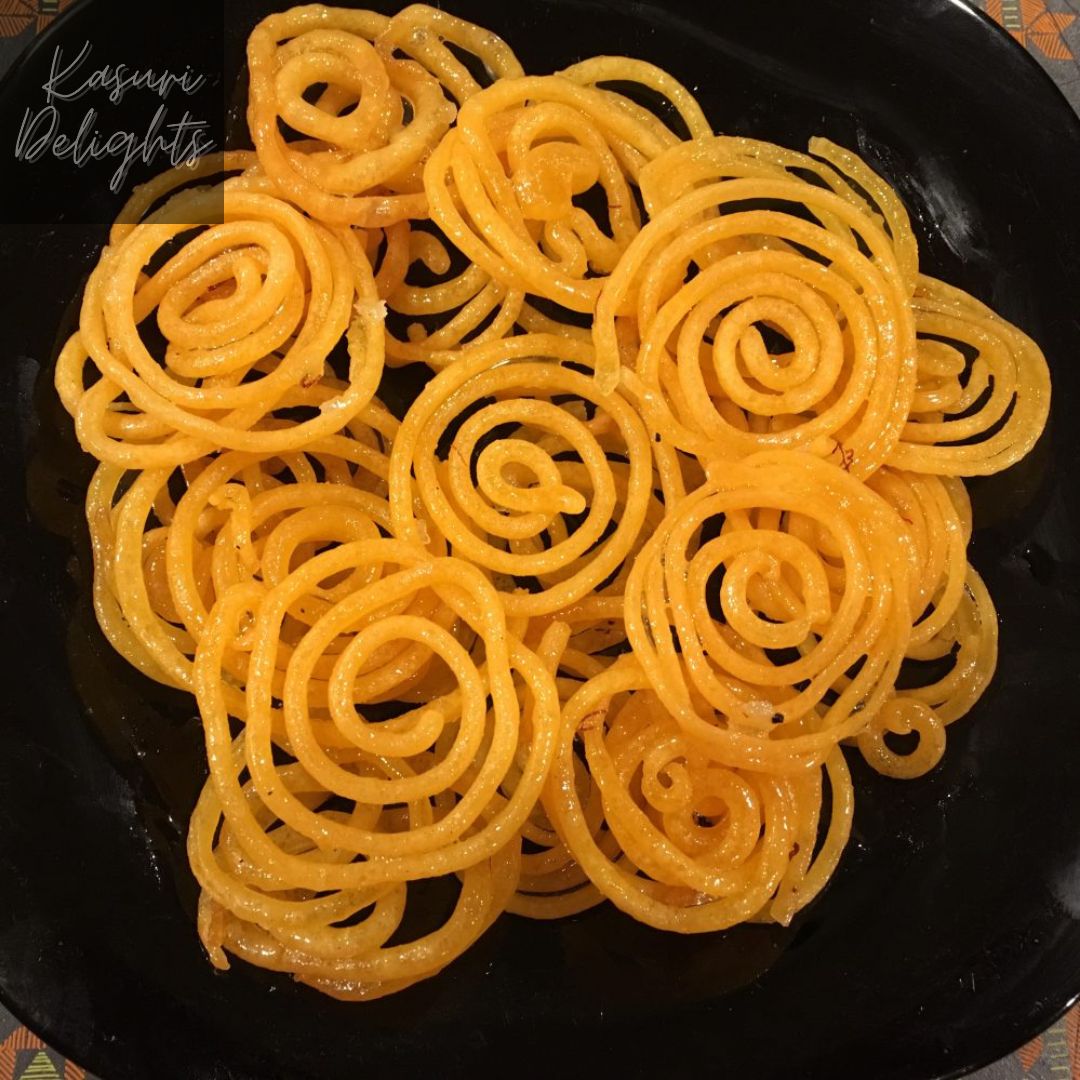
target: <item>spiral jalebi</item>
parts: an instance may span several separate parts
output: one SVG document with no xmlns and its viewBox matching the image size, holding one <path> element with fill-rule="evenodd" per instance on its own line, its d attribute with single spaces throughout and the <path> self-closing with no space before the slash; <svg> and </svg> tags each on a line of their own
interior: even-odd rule
<svg viewBox="0 0 1080 1080">
<path fill-rule="evenodd" d="M 393 16 L 310 5 L 268 17 L 249 38 L 251 150 L 229 150 L 171 170 L 132 193 L 86 286 L 78 325 L 56 363 L 56 386 L 84 448 L 100 461 L 86 497 L 97 618 L 110 643 L 148 678 L 195 694 L 210 771 L 191 820 L 187 854 L 201 890 L 197 930 L 215 967 L 239 957 L 346 1000 L 377 999 L 434 975 L 463 954 L 504 912 L 543 920 L 575 915 L 606 901 L 652 928 L 699 934 L 754 920 L 787 924 L 828 885 L 852 829 L 855 795 L 846 754 L 895 779 L 926 775 L 945 755 L 948 726 L 971 711 L 990 685 L 998 651 L 997 613 L 969 554 L 973 510 L 961 477 L 1000 472 L 1030 452 L 1047 424 L 1048 366 L 1034 341 L 971 296 L 921 273 L 913 226 L 896 192 L 859 157 L 821 138 L 802 151 L 714 134 L 697 101 L 672 76 L 641 60 L 597 56 L 552 74 L 527 74 L 506 43 L 489 31 L 418 3 Z"/>
</svg>

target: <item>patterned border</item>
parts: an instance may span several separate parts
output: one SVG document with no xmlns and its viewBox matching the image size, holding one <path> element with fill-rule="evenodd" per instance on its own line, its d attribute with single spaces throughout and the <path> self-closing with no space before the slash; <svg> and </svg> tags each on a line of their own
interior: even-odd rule
<svg viewBox="0 0 1080 1080">
<path fill-rule="evenodd" d="M 1075 60 L 1072 45 L 1065 34 L 1077 19 L 1076 12 L 1049 11 L 1046 0 L 986 0 L 985 11 L 1006 29 L 1025 47 L 1048 60 L 1065 61 Z"/>
<path fill-rule="evenodd" d="M 20 36 L 33 28 L 34 33 L 40 33 L 61 11 L 71 4 L 74 0 L 0 0 L 0 38 L 11 38 Z"/>
<path fill-rule="evenodd" d="M 73 1062 L 64 1059 L 49 1049 L 43 1041 L 26 1028 L 19 1026 L 0 1045 L 0 1080 L 85 1080 L 86 1072 Z"/>
</svg>

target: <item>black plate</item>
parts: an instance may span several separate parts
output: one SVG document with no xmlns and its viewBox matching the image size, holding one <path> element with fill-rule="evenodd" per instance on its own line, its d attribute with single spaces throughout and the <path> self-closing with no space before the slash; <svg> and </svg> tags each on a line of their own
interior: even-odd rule
<svg viewBox="0 0 1080 1080">
<path fill-rule="evenodd" d="M 922 782 L 889 782 L 854 762 L 858 797 L 853 839 L 831 888 L 791 929 L 751 927 L 693 940 L 658 934 L 606 908 L 549 926 L 505 916 L 472 952 L 433 981 L 375 1004 L 345 1005 L 241 965 L 221 976 L 206 964 L 193 929 L 194 890 L 183 853 L 184 824 L 200 782 L 200 736 L 190 700 L 145 682 L 108 651 L 87 608 L 88 551 L 78 505 L 88 470 L 51 390 L 49 366 L 58 329 L 88 267 L 94 230 L 6 228 L 0 238 L 3 313 L 0 373 L 0 502 L 5 518 L 0 575 L 0 668 L 6 700 L 0 720 L 0 990 L 19 1016 L 62 1050 L 107 1078 L 312 1077 L 455 1074 L 487 1060 L 508 1077 L 554 1063 L 575 1075 L 581 1066 L 748 1077 L 920 1078 L 956 1075 L 1003 1055 L 1048 1025 L 1080 992 L 1080 508 L 1078 502 L 1080 303 L 1080 123 L 1037 65 L 989 21 L 951 0 L 731 0 L 650 5 L 544 0 L 455 0 L 452 9 L 507 36 L 529 70 L 544 72 L 596 52 L 625 52 L 659 62 L 696 90 L 717 128 L 799 145 L 816 132 L 858 149 L 898 187 L 913 212 L 927 269 L 981 296 L 1044 344 L 1054 375 L 1053 427 L 1023 466 L 972 486 L 980 525 L 972 555 L 1001 611 L 1001 663 L 994 686 L 972 716 L 952 728 L 944 764 Z M 227 23 L 233 51 L 267 0 L 231 0 Z"/>
</svg>

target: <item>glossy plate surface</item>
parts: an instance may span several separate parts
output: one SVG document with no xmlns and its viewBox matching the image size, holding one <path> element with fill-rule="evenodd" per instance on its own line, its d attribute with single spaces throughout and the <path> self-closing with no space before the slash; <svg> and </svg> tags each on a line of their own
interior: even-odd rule
<svg viewBox="0 0 1080 1080">
<path fill-rule="evenodd" d="M 1051 428 L 1029 459 L 1007 474 L 971 484 L 979 525 L 972 553 L 1002 616 L 999 675 L 973 715 L 951 728 L 946 759 L 930 777 L 912 784 L 879 778 L 855 761 L 857 805 L 853 839 L 831 888 L 788 929 L 756 926 L 694 940 L 659 934 L 605 908 L 549 926 L 505 916 L 475 949 L 433 981 L 374 1004 L 346 1005 L 240 964 L 223 976 L 207 964 L 194 931 L 195 889 L 184 858 L 184 826 L 204 773 L 193 701 L 146 682 L 107 649 L 89 610 L 89 554 L 80 503 L 90 469 L 51 390 L 51 359 L 102 230 L 5 226 L 0 229 L 0 686 L 0 994 L 33 1029 L 107 1080 L 284 1077 L 292 1079 L 456 1074 L 489 1062 L 507 1077 L 551 1064 L 575 1074 L 583 1067 L 750 1077 L 924 1079 L 960 1073 L 1001 1056 L 1041 1030 L 1080 992 L 1080 283 L 1080 123 L 1034 61 L 985 19 L 952 0 L 677 0 L 660 5 L 570 0 L 456 0 L 447 7 L 506 36 L 530 72 L 547 72 L 597 52 L 623 52 L 658 62 L 695 90 L 717 129 L 801 146 L 816 133 L 857 149 L 899 189 L 914 217 L 925 269 L 973 292 L 1038 339 L 1049 357 L 1055 385 Z M 248 27 L 272 6 L 264 0 L 227 0 L 227 58 L 235 65 Z M 78 38 L 98 0 L 85 0 L 49 32 Z M 23 70 L 0 87 L 0 116 L 29 94 Z"/>
</svg>

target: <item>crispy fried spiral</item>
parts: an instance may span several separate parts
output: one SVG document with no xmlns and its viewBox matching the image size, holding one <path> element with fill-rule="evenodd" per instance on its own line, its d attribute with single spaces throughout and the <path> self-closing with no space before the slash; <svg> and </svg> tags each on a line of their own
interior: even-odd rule
<svg viewBox="0 0 1080 1080">
<path fill-rule="evenodd" d="M 394 442 L 390 479 L 393 526 L 396 535 L 413 541 L 421 537 L 413 491 L 436 529 L 458 555 L 499 577 L 501 602 L 510 615 L 539 615 L 555 612 L 585 598 L 618 571 L 635 546 L 650 504 L 652 463 L 646 429 L 630 404 L 618 394 L 599 395 L 591 378 L 568 365 L 588 362 L 589 348 L 570 339 L 543 335 L 527 335 L 468 349 L 457 362 L 432 380 L 413 404 Z M 614 465 L 607 457 L 613 442 L 625 461 Z M 537 586 L 528 592 L 525 578 Z"/>
<path fill-rule="evenodd" d="M 517 846 L 506 842 L 523 827 L 548 773 L 559 722 L 558 700 L 552 676 L 540 658 L 509 632 L 496 590 L 479 571 L 460 559 L 434 558 L 420 546 L 383 538 L 351 541 L 310 558 L 271 587 L 239 583 L 219 600 L 198 647 L 194 684 L 206 731 L 211 778 L 194 816 L 189 844 L 193 868 L 206 892 L 202 931 L 216 963 L 225 964 L 221 944 L 258 964 L 287 969 L 329 993 L 345 997 L 374 997 L 436 972 L 471 943 L 508 902 L 517 878 Z M 460 873 L 461 891 L 454 913 L 442 930 L 407 945 L 384 945 L 400 921 L 407 882 Z M 419 656 L 437 657 L 454 676 L 455 688 L 380 724 L 365 719 L 363 706 L 394 693 Z M 249 652 L 244 734 L 233 742 L 222 685 L 231 652 Z M 430 607 L 429 598 L 471 628 L 482 643 L 485 661 L 480 667 Z M 328 585 L 345 572 L 356 584 L 328 595 Z M 352 928 L 332 925 L 370 909 L 369 918 Z M 281 765 L 275 742 L 294 760 Z"/>
<path fill-rule="evenodd" d="M 342 429 L 371 401 L 383 369 L 383 305 L 378 301 L 370 267 L 354 234 L 312 222 L 282 200 L 226 180 L 224 190 L 195 188 L 182 193 L 106 249 L 86 286 L 79 327 L 58 358 L 55 382 L 84 448 L 100 460 L 127 468 L 146 469 L 186 464 L 222 448 L 267 454 L 297 448 Z M 327 362 L 330 353 L 344 337 L 348 343 L 348 366 L 339 376 Z M 316 412 L 309 419 L 286 425 L 273 422 L 276 411 L 298 407 Z M 153 316 L 164 346 L 155 346 L 144 323 Z M 224 223 L 207 225 L 192 236 L 192 225 L 177 222 L 207 223 L 224 210 Z M 100 377 L 86 388 L 86 366 L 95 367 Z M 168 245 L 177 238 L 186 242 L 173 254 Z"/>
<path fill-rule="evenodd" d="M 426 214 L 426 201 L 419 181 L 423 162 L 447 132 L 456 112 L 450 96 L 461 102 L 480 88 L 461 61 L 446 47 L 447 40 L 479 57 L 493 77 L 520 75 L 521 68 L 510 49 L 493 34 L 426 5 L 411 5 L 393 19 L 374 13 L 312 5 L 269 16 L 254 29 L 247 45 L 250 80 L 248 122 L 261 167 L 281 194 L 327 224 L 382 227 Z M 288 142 L 280 125 L 286 125 L 301 138 Z M 314 103 L 304 96 L 313 87 L 322 87 Z M 414 59 L 395 58 L 396 49 Z"/>
<path fill-rule="evenodd" d="M 900 467 L 944 476 L 974 476 L 998 472 L 1019 461 L 1031 450 L 1045 425 L 1049 413 L 1050 379 L 1044 355 L 1030 338 L 965 292 L 921 274 L 913 303 L 919 340 L 916 394 L 899 443 L 891 452 L 889 462 Z M 967 348 L 975 354 L 969 368 L 963 349 Z"/>
<path fill-rule="evenodd" d="M 588 60 L 553 76 L 501 80 L 463 104 L 457 124 L 432 155 L 423 175 L 432 217 L 453 244 L 489 279 L 489 287 L 509 304 L 520 304 L 529 292 L 576 312 L 592 313 L 604 275 L 610 274 L 641 225 L 633 190 L 643 166 L 679 139 L 661 120 L 625 95 L 598 87 L 598 82 L 618 80 L 649 89 L 670 101 L 693 136 L 708 132 L 708 125 L 691 95 L 665 72 L 639 61 L 613 57 Z M 573 200 L 595 190 L 604 207 L 597 218 Z"/>
<path fill-rule="evenodd" d="M 791 776 L 739 770 L 717 760 L 707 745 L 695 741 L 648 690 L 649 682 L 637 661 L 626 657 L 603 674 L 587 682 L 565 707 L 559 749 L 543 802 L 573 856 L 598 891 L 636 919 L 658 928 L 685 933 L 716 931 L 759 916 L 786 923 L 821 890 L 834 869 L 850 832 L 853 793 L 843 755 L 835 747 L 824 757 L 833 807 L 819 848 L 822 769 Z M 597 788 L 606 832 L 601 835 L 593 806 L 584 806 L 579 796 L 573 745 L 575 733 L 580 734 L 590 775 Z"/>
<path fill-rule="evenodd" d="M 100 464 L 88 489 L 87 512 L 95 564 L 95 604 L 98 620 L 110 641 L 144 673 L 168 685 L 190 687 L 193 654 L 216 598 L 236 583 L 253 579 L 271 583 L 288 570 L 289 559 L 306 556 L 324 545 L 372 535 L 389 524 L 389 508 L 384 496 L 388 462 L 384 449 L 397 424 L 382 408 L 369 407 L 366 414 L 375 427 L 355 420 L 343 434 L 330 436 L 299 451 L 271 456 L 232 451 L 176 469 L 148 469 L 133 477 L 119 466 Z"/>
<path fill-rule="evenodd" d="M 859 732 L 891 693 L 911 635 L 908 556 L 896 530 L 897 518 L 890 505 L 845 471 L 807 454 L 773 450 L 727 466 L 673 509 L 638 557 L 626 586 L 626 625 L 635 656 L 660 701 L 685 731 L 707 746 L 716 759 L 730 766 L 788 775 L 820 764 L 836 743 Z"/>
<path fill-rule="evenodd" d="M 822 456 L 837 453 L 857 476 L 867 476 L 883 463 L 898 439 L 915 389 L 914 328 L 902 255 L 868 207 L 843 191 L 843 181 L 829 169 L 837 190 L 796 176 L 783 166 L 816 161 L 746 140 L 718 138 L 679 144 L 654 161 L 643 174 L 643 189 L 654 216 L 631 245 L 600 297 L 594 329 L 598 381 L 603 388 L 616 385 L 628 344 L 619 341 L 616 319 L 632 303 L 638 344 L 625 380 L 638 396 L 652 426 L 670 443 L 702 458 L 738 458 L 764 448 L 805 449 Z M 789 347 L 771 351 L 761 330 L 778 333 Z M 744 209 L 749 201 L 767 200 L 776 208 Z"/>
</svg>

